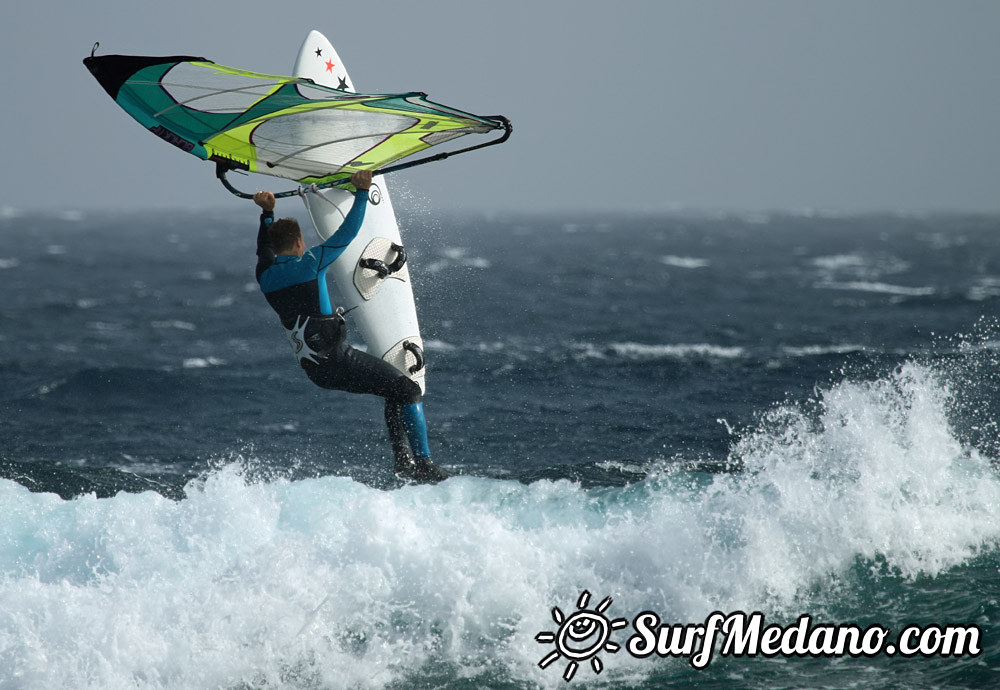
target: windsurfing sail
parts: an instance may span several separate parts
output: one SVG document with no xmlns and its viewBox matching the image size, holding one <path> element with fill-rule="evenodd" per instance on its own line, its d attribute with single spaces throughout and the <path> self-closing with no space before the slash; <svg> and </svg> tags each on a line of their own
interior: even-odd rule
<svg viewBox="0 0 1000 690">
<path fill-rule="evenodd" d="M 235 169 L 291 179 L 301 184 L 327 187 L 346 184 L 353 172 L 365 169 L 382 175 L 505 141 L 511 133 L 511 123 L 502 116 L 479 116 L 429 101 L 425 93 L 379 94 L 356 94 L 323 86 L 307 79 L 262 74 L 223 66 L 202 58 L 187 56 L 153 57 L 118 55 L 91 56 L 82 61 L 100 84 L 125 111 L 156 136 L 199 158 L 217 163 L 217 174 L 230 191 L 247 198 L 226 181 L 225 172 Z M 403 161 L 422 151 L 468 135 L 500 133 L 498 137 L 466 148 Z"/>
</svg>

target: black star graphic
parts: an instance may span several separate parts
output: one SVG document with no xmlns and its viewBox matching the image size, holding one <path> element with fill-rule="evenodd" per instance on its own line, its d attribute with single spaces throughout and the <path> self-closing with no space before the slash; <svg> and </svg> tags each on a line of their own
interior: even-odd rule
<svg viewBox="0 0 1000 690">
<path fill-rule="evenodd" d="M 322 52 L 322 49 L 317 48 L 315 52 L 316 56 L 321 56 Z"/>
<path fill-rule="evenodd" d="M 337 88 L 340 90 L 348 90 L 349 86 L 347 82 L 345 77 L 339 77 L 339 83 Z"/>
</svg>

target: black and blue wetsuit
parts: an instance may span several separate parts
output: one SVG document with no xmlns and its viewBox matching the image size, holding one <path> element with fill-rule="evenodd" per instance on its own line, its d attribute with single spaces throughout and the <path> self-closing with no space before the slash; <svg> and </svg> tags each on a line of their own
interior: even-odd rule
<svg viewBox="0 0 1000 690">
<path fill-rule="evenodd" d="M 351 347 L 346 341 L 346 326 L 343 318 L 335 312 L 328 293 L 326 270 L 357 236 L 364 218 L 368 195 L 366 191 L 359 191 L 350 210 L 340 228 L 324 242 L 305 252 L 302 257 L 275 254 L 268 231 L 273 219 L 273 212 L 265 211 L 261 214 L 257 242 L 256 278 L 268 302 L 277 313 L 286 330 L 300 365 L 311 380 L 320 387 L 381 396 L 386 400 L 385 417 L 396 462 L 396 471 L 419 477 L 419 467 L 436 467 L 431 463 L 419 385 L 383 360 Z"/>
</svg>

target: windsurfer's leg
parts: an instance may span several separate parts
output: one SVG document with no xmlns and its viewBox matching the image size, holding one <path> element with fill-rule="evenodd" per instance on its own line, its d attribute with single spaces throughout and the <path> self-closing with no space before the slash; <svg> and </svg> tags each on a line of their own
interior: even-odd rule
<svg viewBox="0 0 1000 690">
<path fill-rule="evenodd" d="M 393 449 L 403 449 L 413 454 L 404 456 L 403 452 L 396 452 L 395 473 L 423 482 L 438 482 L 450 476 L 432 461 L 427 440 L 426 422 L 424 417 L 419 385 L 407 377 L 399 376 L 394 382 L 391 395 L 386 396 L 386 422 L 393 440 Z"/>
<path fill-rule="evenodd" d="M 449 475 L 432 461 L 427 441 L 426 424 L 423 413 L 420 386 L 407 377 L 400 375 L 393 382 L 390 393 L 386 398 L 386 418 L 390 433 L 394 438 L 394 448 L 405 448 L 413 453 L 407 457 L 397 454 L 394 471 L 398 475 L 413 479 L 420 482 L 437 482 L 446 479 Z M 398 441 L 400 426 L 404 432 L 404 439 Z"/>
<path fill-rule="evenodd" d="M 320 365 L 304 364 L 303 367 L 311 380 L 321 387 L 381 396 L 386 399 L 385 418 L 395 459 L 396 472 L 420 479 L 435 481 L 445 478 L 447 474 L 431 462 L 419 385 L 385 361 L 344 344 Z"/>
<path fill-rule="evenodd" d="M 431 453 L 428 445 L 426 423 L 422 402 L 413 402 L 405 405 L 402 410 L 402 420 L 409 443 L 416 457 L 421 458 L 430 458 Z"/>
<path fill-rule="evenodd" d="M 384 413 L 386 426 L 388 430 L 394 457 L 394 468 L 396 472 L 412 464 L 414 460 L 403 422 L 402 405 L 394 400 L 386 399 Z"/>
</svg>

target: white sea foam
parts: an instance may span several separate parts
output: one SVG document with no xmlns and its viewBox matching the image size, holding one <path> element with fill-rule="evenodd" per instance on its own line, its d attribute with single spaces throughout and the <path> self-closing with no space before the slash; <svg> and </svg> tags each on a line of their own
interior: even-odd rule
<svg viewBox="0 0 1000 690">
<path fill-rule="evenodd" d="M 834 354 L 847 354 L 855 352 L 864 351 L 865 347 L 861 345 L 849 344 L 835 344 L 833 345 L 814 345 L 798 347 L 787 346 L 782 348 L 784 352 L 790 356 L 797 357 L 801 357 L 820 356 Z"/>
<path fill-rule="evenodd" d="M 163 329 L 170 328 L 189 331 L 197 330 L 195 324 L 189 322 L 178 320 L 165 320 L 163 321 L 155 321 L 151 322 L 152 328 Z"/>
<path fill-rule="evenodd" d="M 851 253 L 853 254 L 840 254 L 827 256 L 817 257 L 812 260 L 813 265 L 827 271 L 833 271 L 845 269 L 856 269 L 864 266 L 868 263 L 862 255 Z"/>
<path fill-rule="evenodd" d="M 7 259 L 3 258 L 0 258 L 0 270 L 5 269 L 9 269 L 18 267 L 20 265 L 20 261 L 16 258 L 11 258 Z"/>
<path fill-rule="evenodd" d="M 554 628 L 550 610 L 573 608 L 582 589 L 615 599 L 610 614 L 629 618 L 645 608 L 678 622 L 700 622 L 712 610 L 798 611 L 803 597 L 844 599 L 843 583 L 859 560 L 896 577 L 934 576 L 993 547 L 1000 538 L 1000 483 L 988 460 L 956 440 L 948 422 L 949 392 L 932 370 L 910 364 L 874 383 L 845 381 L 821 394 L 815 409 L 778 408 L 734 446 L 731 459 L 744 471 L 720 476 L 668 469 L 633 486 L 586 489 L 567 481 L 518 482 L 458 477 L 438 485 L 379 491 L 340 477 L 249 484 L 234 464 L 188 486 L 186 499 L 174 502 L 152 493 L 65 501 L 0 479 L 0 685 L 19 688 L 374 687 L 399 684 L 428 664 L 449 663 L 468 676 L 499 669 L 516 683 L 565 687 L 559 672 L 536 666 L 549 649 L 534 640 L 536 633 Z M 607 661 L 607 673 L 646 673 L 655 665 L 620 653 Z"/>
<path fill-rule="evenodd" d="M 683 257 L 670 255 L 660 257 L 660 261 L 666 265 L 680 268 L 693 269 L 707 267 L 710 263 L 707 259 L 703 259 L 691 257 Z"/>
<path fill-rule="evenodd" d="M 811 263 L 831 281 L 834 274 L 853 277 L 862 280 L 873 280 L 885 275 L 904 273 L 912 267 L 910 263 L 897 257 L 889 255 L 881 255 L 870 256 L 859 253 L 849 253 L 817 257 L 813 258 Z"/>
<path fill-rule="evenodd" d="M 615 355 L 629 359 L 651 359 L 664 358 L 685 359 L 694 357 L 703 358 L 710 358 L 733 359 L 741 357 L 745 354 L 745 350 L 737 346 L 724 346 L 709 344 L 648 344 L 627 342 L 625 343 L 612 343 L 608 346 Z"/>
<path fill-rule="evenodd" d="M 901 286 L 881 282 L 863 281 L 856 281 L 840 282 L 827 281 L 816 284 L 816 288 L 866 292 L 904 296 L 928 296 L 936 293 L 936 288 L 930 286 L 920 287 Z"/>
<path fill-rule="evenodd" d="M 1000 277 L 990 276 L 981 276 L 976 279 L 975 284 L 968 289 L 966 296 L 969 300 L 977 301 L 981 301 L 995 297 L 1000 296 Z"/>
<path fill-rule="evenodd" d="M 191 369 L 206 368 L 212 366 L 219 366 L 227 364 L 225 360 L 210 356 L 206 358 L 197 357 L 184 359 L 182 365 L 184 369 Z"/>
</svg>

